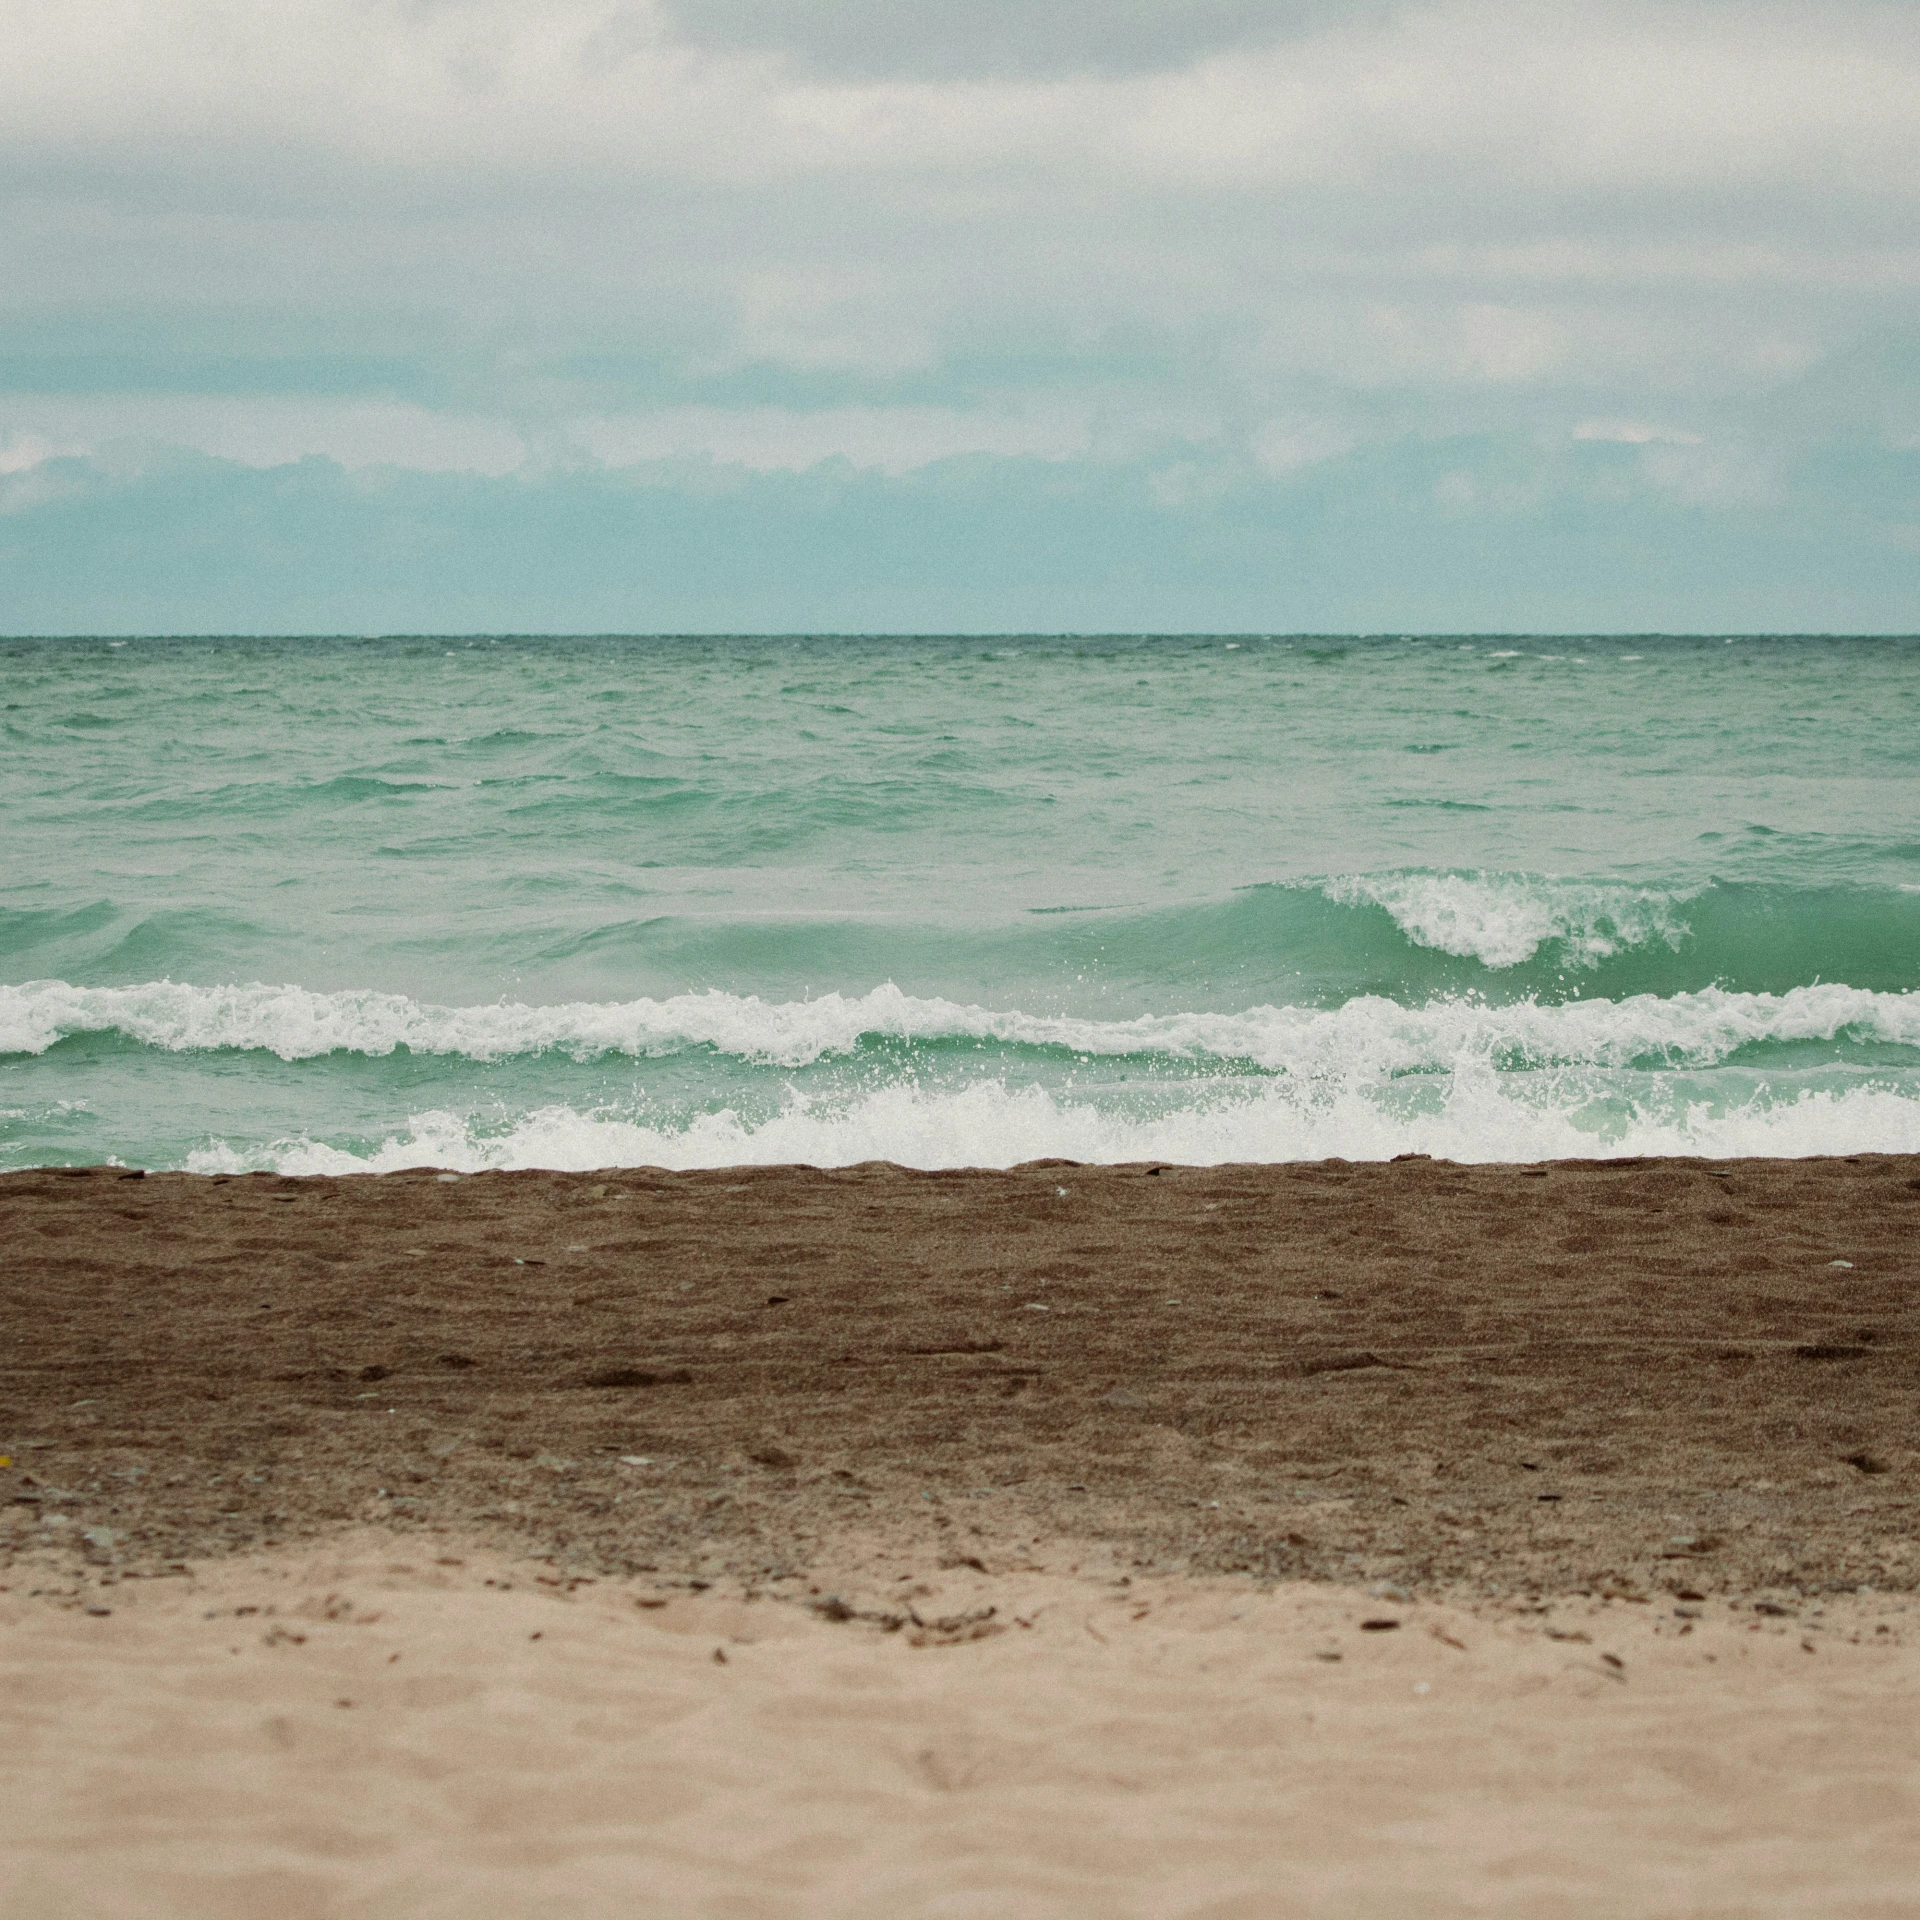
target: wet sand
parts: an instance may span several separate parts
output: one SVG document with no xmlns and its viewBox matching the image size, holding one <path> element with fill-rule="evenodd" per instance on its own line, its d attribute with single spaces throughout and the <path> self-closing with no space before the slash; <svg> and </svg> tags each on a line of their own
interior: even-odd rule
<svg viewBox="0 0 1920 1920">
<path fill-rule="evenodd" d="M 1853 1161 L 1023 1169 L 928 1175 L 887 1167 L 299 1180 L 41 1172 L 0 1177 L 6 1344 L 0 1359 L 1 1846 L 34 1914 L 572 1912 L 1053 1914 L 1387 1913 L 1874 1913 L 1911 1912 L 1920 1785 L 1912 1622 L 1920 1160 L 1868 1155 Z"/>
<path fill-rule="evenodd" d="M 1856 1162 L 1575 1163 L 1532 1169 L 1431 1164 L 1188 1169 L 1045 1167 L 935 1175 L 888 1168 L 308 1180 L 32 1173 L 0 1178 L 8 1348 L 0 1370 L 0 1449 L 15 1456 L 13 1525 L 107 1531 L 114 1564 L 176 1561 L 305 1537 L 346 1521 L 459 1525 L 598 1573 L 651 1568 L 758 1576 L 828 1563 L 848 1526 L 1003 1555 L 1062 1533 L 1108 1541 L 1143 1568 L 1370 1581 L 1481 1593 L 1688 1584 L 1715 1592 L 1910 1585 L 1920 1301 L 1920 1161 L 1866 1156 Z"/>
</svg>

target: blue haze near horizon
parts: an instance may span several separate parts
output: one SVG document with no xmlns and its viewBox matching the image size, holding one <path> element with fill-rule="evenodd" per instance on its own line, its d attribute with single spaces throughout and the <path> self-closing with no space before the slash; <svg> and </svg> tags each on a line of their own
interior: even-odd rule
<svg viewBox="0 0 1920 1920">
<path fill-rule="evenodd" d="M 1256 1160 L 1423 1151 L 1476 1160 L 1623 1152 L 1790 1153 L 1920 1149 L 1920 641 L 1142 637 L 1 641 L 0 1166 L 95 1160 L 285 1171 L 752 1161 Z"/>
<path fill-rule="evenodd" d="M 1281 479 L 1217 459 L 1196 504 L 1156 496 L 1153 467 L 969 454 L 894 477 L 834 459 L 803 473 L 756 473 L 688 463 L 497 477 L 346 469 L 319 455 L 273 470 L 179 453 L 125 459 L 50 458 L 30 476 L 40 489 L 0 518 L 0 628 L 17 634 L 751 632 L 984 633 L 1032 631 L 1584 633 L 1600 613 L 1611 630 L 1679 633 L 1912 632 L 1920 602 L 1916 554 L 1888 537 L 1907 515 L 1920 528 L 1920 451 L 1807 463 L 1773 500 L 1719 508 L 1679 507 L 1641 472 L 1637 449 L 1589 444 L 1545 460 L 1536 449 L 1477 439 L 1368 449 Z M 1449 484 L 1477 485 L 1492 501 L 1447 498 Z M 1513 504 L 1496 496 L 1524 479 L 1529 489 Z"/>
</svg>

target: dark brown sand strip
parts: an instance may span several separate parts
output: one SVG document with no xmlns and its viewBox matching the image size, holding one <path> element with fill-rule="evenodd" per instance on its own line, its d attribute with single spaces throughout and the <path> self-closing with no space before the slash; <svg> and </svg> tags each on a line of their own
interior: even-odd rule
<svg viewBox="0 0 1920 1920">
<path fill-rule="evenodd" d="M 1396 1584 L 1410 1591 L 1531 1593 L 1911 1589 L 1920 1408 L 1920 1158 L 1846 1160 L 1168 1168 L 1035 1165 L 1004 1172 L 918 1173 L 891 1167 L 296 1179 L 41 1171 L 0 1177 L 1 1554 L 70 1540 L 102 1568 L 150 1567 L 360 1526 L 456 1530 L 583 1569 L 758 1578 L 827 1564 L 851 1533 L 990 1567 L 1056 1536 L 1105 1541 L 1135 1567 Z"/>
</svg>

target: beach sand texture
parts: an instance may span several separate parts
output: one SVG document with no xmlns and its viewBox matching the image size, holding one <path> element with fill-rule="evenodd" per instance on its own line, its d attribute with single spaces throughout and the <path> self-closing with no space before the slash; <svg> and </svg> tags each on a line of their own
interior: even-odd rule
<svg viewBox="0 0 1920 1920">
<path fill-rule="evenodd" d="M 826 1915 L 1908 1914 L 1920 1910 L 1920 1654 L 1912 1647 L 1915 1281 L 1920 1161 L 1869 1155 L 1851 1161 L 1022 1168 L 948 1175 L 882 1167 L 315 1180 L 43 1171 L 0 1178 L 5 1266 L 0 1801 L 9 1915 L 817 1914 Z"/>
</svg>

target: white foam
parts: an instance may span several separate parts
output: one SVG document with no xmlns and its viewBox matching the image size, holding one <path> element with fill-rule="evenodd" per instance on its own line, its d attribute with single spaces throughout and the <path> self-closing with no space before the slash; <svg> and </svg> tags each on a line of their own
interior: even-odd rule
<svg viewBox="0 0 1920 1920">
<path fill-rule="evenodd" d="M 252 1148 L 221 1142 L 189 1156 L 188 1168 L 206 1173 L 269 1169 L 296 1175 L 384 1172 L 426 1165 L 464 1171 L 645 1165 L 678 1168 L 795 1163 L 834 1167 L 881 1159 L 916 1167 L 1004 1166 L 1051 1156 L 1086 1162 L 1258 1163 L 1338 1158 L 1373 1161 L 1411 1152 L 1471 1163 L 1621 1155 L 1794 1156 L 1867 1152 L 1920 1152 L 1920 1097 L 1885 1086 L 1812 1089 L 1782 1100 L 1758 1086 L 1739 1104 L 1685 1098 L 1675 1089 L 1644 1085 L 1637 1101 L 1598 1087 L 1569 1087 L 1562 1076 L 1500 1076 L 1482 1065 L 1415 1090 L 1345 1085 L 1329 1090 L 1268 1081 L 1248 1095 L 1191 1103 L 1157 1115 L 1116 1114 L 1039 1089 L 984 1081 L 948 1094 L 897 1085 L 835 1107 L 793 1097 L 781 1112 L 755 1125 L 726 1110 L 675 1127 L 557 1105 L 530 1113 L 503 1130 L 485 1130 L 450 1112 L 422 1113 L 372 1151 L 356 1153 L 313 1140 L 292 1139 Z"/>
<path fill-rule="evenodd" d="M 1321 891 L 1338 905 L 1374 904 L 1385 908 L 1403 934 L 1413 943 L 1502 970 L 1531 961 L 1544 945 L 1561 943 L 1568 962 L 1589 968 L 1620 951 L 1661 942 L 1676 950 L 1689 930 L 1680 912 L 1684 897 L 1657 890 L 1499 874 L 1421 873 L 1337 877 L 1324 883 Z"/>
<path fill-rule="evenodd" d="M 1882 993 L 1831 982 L 1768 995 L 1709 989 L 1676 995 L 1492 1005 L 1476 999 L 1439 999 L 1414 1008 L 1366 995 L 1330 1009 L 1262 1006 L 1231 1013 L 1191 1011 L 1113 1020 L 996 1010 L 907 994 L 889 983 L 864 994 L 777 1003 L 718 991 L 619 1003 L 441 1006 L 369 991 L 319 993 L 296 986 L 195 986 L 164 982 L 116 989 L 45 981 L 0 988 L 0 1054 L 40 1054 L 69 1035 L 109 1031 L 167 1051 L 260 1050 L 292 1062 L 339 1052 L 380 1057 L 396 1050 L 485 1061 L 553 1052 L 584 1060 L 612 1054 L 644 1059 L 704 1048 L 752 1063 L 793 1069 L 852 1052 L 865 1041 L 916 1043 L 971 1040 L 1105 1057 L 1141 1056 L 1250 1064 L 1268 1072 L 1343 1077 L 1448 1069 L 1465 1055 L 1497 1058 L 1505 1065 L 1571 1063 L 1621 1066 L 1651 1058 L 1670 1064 L 1709 1065 L 1763 1042 L 1857 1040 L 1920 1047 L 1920 992 Z"/>
</svg>

